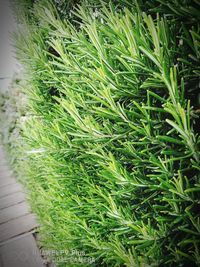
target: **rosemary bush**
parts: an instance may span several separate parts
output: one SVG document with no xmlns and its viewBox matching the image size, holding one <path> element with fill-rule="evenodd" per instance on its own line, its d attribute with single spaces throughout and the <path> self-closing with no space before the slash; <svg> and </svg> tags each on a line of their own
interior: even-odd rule
<svg viewBox="0 0 200 267">
<path fill-rule="evenodd" d="M 18 49 L 18 56 L 25 66 L 28 76 L 28 89 L 24 88 L 29 100 L 28 107 L 29 113 L 22 127 L 23 142 L 21 149 L 23 155 L 20 172 L 25 174 L 25 182 L 30 191 L 33 209 L 37 213 L 41 226 L 41 242 L 45 248 L 60 250 L 78 250 L 95 259 L 94 263 L 84 262 L 84 266 L 182 266 L 200 266 L 200 223 L 199 210 L 200 202 L 199 149 L 199 137 L 197 129 L 198 113 L 198 100 L 200 40 L 198 19 L 199 13 L 196 7 L 186 9 L 186 0 L 181 9 L 178 1 L 173 5 L 172 1 L 167 5 L 161 1 L 149 1 L 147 5 L 142 2 L 117 1 L 109 4 L 98 1 L 95 8 L 89 6 L 84 2 L 73 8 L 71 19 L 65 20 L 56 5 L 45 1 L 38 1 L 33 5 L 32 12 L 34 19 L 26 21 L 27 27 L 16 36 L 16 45 Z M 57 266 L 78 266 L 78 263 L 70 262 L 70 254 L 69 261 Z M 189 14 L 188 22 L 184 24 L 184 14 Z"/>
</svg>

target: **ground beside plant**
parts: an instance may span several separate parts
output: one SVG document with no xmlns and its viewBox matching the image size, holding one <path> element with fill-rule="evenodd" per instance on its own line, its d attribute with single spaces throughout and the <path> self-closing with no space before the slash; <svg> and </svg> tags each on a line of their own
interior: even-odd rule
<svg viewBox="0 0 200 267">
<path fill-rule="evenodd" d="M 41 242 L 48 251 L 58 251 L 58 255 L 50 253 L 59 266 L 78 266 L 81 260 L 84 266 L 175 266 L 198 266 L 200 262 L 200 218 L 198 213 L 200 204 L 199 149 L 198 119 L 199 115 L 199 29 L 199 14 L 197 1 L 190 8 L 191 2 L 165 4 L 161 1 L 149 1 L 148 6 L 142 1 L 129 7 L 128 2 L 120 1 L 108 4 L 99 4 L 94 8 L 88 8 L 87 1 L 73 9 L 70 19 L 65 21 L 57 6 L 45 1 L 36 1 L 32 8 L 23 16 L 26 26 L 16 37 L 18 56 L 25 67 L 28 78 L 23 90 L 28 98 L 26 119 L 19 124 L 22 138 L 18 162 L 20 174 L 25 177 L 24 182 L 29 189 L 33 208 L 37 214 L 41 224 Z M 65 261 L 58 263 L 62 250 Z M 71 251 L 83 253 L 80 258 Z M 189 19 L 184 22 L 185 15 Z"/>
</svg>

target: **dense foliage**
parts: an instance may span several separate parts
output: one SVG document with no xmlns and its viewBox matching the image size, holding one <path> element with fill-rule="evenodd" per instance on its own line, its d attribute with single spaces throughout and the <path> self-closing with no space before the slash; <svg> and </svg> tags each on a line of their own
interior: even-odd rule
<svg viewBox="0 0 200 267">
<path fill-rule="evenodd" d="M 18 146 L 21 146 L 21 124 L 28 114 L 28 110 L 26 110 L 26 102 L 27 104 L 26 94 L 23 93 L 22 88 L 26 83 L 23 77 L 21 80 L 21 74 L 17 73 L 13 77 L 8 89 L 0 91 L 0 137 L 1 141 L 4 145 L 8 153 L 13 156 L 7 158 L 11 160 L 11 162 L 13 167 L 16 167 L 19 157 L 19 153 Z"/>
<path fill-rule="evenodd" d="M 86 1 L 73 7 L 70 17 L 64 14 L 71 7 L 61 8 L 62 1 L 54 5 L 48 1 L 36 1 L 32 7 L 28 17 L 24 14 L 25 27 L 16 37 L 18 56 L 23 63 L 27 72 L 27 88 L 23 88 L 29 99 L 28 107 L 29 113 L 22 127 L 23 140 L 21 147 L 22 156 L 20 173 L 25 173 L 26 184 L 30 190 L 32 204 L 41 224 L 42 243 L 47 249 L 84 251 L 86 261 L 83 265 L 87 267 L 87 257 L 94 257 L 95 262 L 88 264 L 94 266 L 189 266 L 200 266 L 200 208 L 199 139 L 197 124 L 199 109 L 198 95 L 200 46 L 198 1 L 174 1 L 167 1 L 167 5 L 162 1 L 131 1 L 117 1 L 108 3 L 99 1 Z M 58 266 L 79 266 L 70 258 Z"/>
</svg>

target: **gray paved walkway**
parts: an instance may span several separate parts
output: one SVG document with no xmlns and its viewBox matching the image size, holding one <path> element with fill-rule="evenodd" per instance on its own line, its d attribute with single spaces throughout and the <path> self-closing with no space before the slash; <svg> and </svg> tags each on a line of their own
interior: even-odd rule
<svg viewBox="0 0 200 267">
<path fill-rule="evenodd" d="M 34 216 L 31 212 L 29 207 L 25 199 L 25 194 L 21 185 L 17 182 L 9 168 L 5 158 L 4 152 L 2 146 L 0 146 L 0 267 L 44 267 L 43 261 L 41 257 L 40 253 L 33 235 L 38 226 L 38 225 Z"/>
</svg>

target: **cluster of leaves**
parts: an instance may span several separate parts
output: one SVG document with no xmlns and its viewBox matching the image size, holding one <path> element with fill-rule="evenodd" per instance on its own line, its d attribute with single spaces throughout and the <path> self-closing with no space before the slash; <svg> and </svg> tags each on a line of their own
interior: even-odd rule
<svg viewBox="0 0 200 267">
<path fill-rule="evenodd" d="M 196 93 L 199 81 L 199 27 L 196 8 L 186 10 L 179 7 L 178 0 L 174 5 L 169 0 L 167 6 L 163 1 L 149 1 L 148 5 L 134 1 L 132 8 L 128 8 L 128 1 L 107 4 L 102 2 L 95 9 L 83 4 L 78 6 L 72 11 L 73 21 L 61 19 L 60 14 L 55 5 L 46 1 L 34 3 L 34 18 L 27 22 L 27 26 L 16 38 L 19 58 L 24 64 L 29 75 L 27 94 L 29 98 L 29 109 L 31 113 L 22 126 L 24 138 L 22 148 L 24 155 L 21 169 L 26 175 L 26 184 L 30 189 L 33 207 L 41 223 L 41 235 L 43 244 L 46 248 L 59 250 L 72 249 L 86 252 L 84 266 L 87 266 L 87 257 L 94 257 L 95 261 L 90 266 L 179 266 L 198 266 L 200 262 L 200 211 L 199 136 L 197 131 L 198 105 Z M 189 13 L 191 19 L 185 26 L 181 18 Z M 69 261 L 59 266 L 77 266 Z M 149 14 L 144 12 L 149 7 Z M 159 3 L 153 7 L 153 2 Z"/>
<path fill-rule="evenodd" d="M 22 91 L 23 86 L 27 83 L 21 79 L 20 74 L 14 74 L 13 78 L 9 87 L 7 90 L 3 90 L 0 93 L 0 133 L 1 141 L 7 149 L 11 151 L 12 155 L 11 159 L 13 163 L 17 164 L 17 160 L 19 157 L 18 144 L 19 146 L 21 136 L 20 129 L 21 121 L 23 121 L 25 117 L 26 112 L 26 102 L 27 104 L 26 95 Z"/>
</svg>

